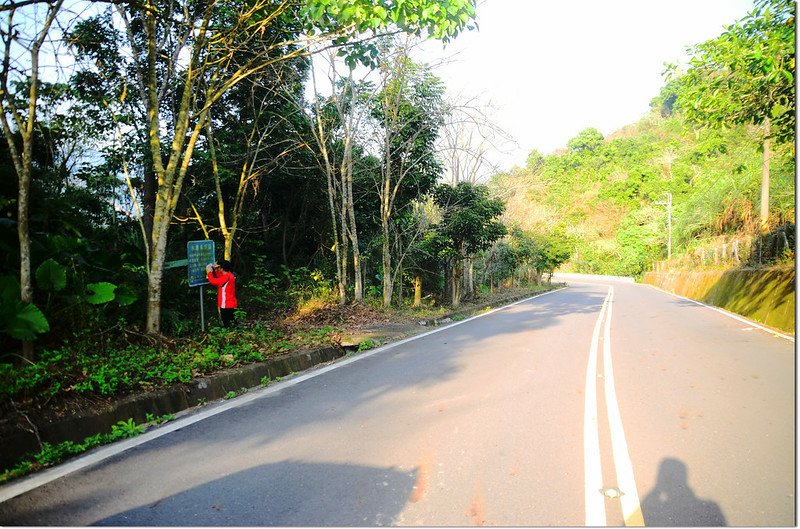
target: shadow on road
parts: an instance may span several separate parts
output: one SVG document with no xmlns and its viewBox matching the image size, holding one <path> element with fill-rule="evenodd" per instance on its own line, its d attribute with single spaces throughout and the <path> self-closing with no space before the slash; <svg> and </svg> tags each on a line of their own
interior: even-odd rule
<svg viewBox="0 0 800 529">
<path fill-rule="evenodd" d="M 314 463 L 292 460 L 257 466 L 216 479 L 164 497 L 144 500 L 137 496 L 128 499 L 129 503 L 138 502 L 140 506 L 100 519 L 86 520 L 89 524 L 104 526 L 358 526 L 390 525 L 405 506 L 412 492 L 417 472 L 401 472 L 393 468 L 381 468 L 342 464 Z M 59 524 L 45 512 L 39 512 L 36 520 L 11 520 L 12 523 Z M 336 509 L 330 509 L 331 501 L 338 504 Z"/>
<path fill-rule="evenodd" d="M 698 498 L 688 484 L 688 474 L 686 465 L 680 460 L 665 457 L 660 464 L 656 485 L 644 498 L 641 504 L 646 526 L 677 526 L 681 527 L 704 526 L 726 526 L 727 522 L 718 504 L 714 502 Z"/>
</svg>

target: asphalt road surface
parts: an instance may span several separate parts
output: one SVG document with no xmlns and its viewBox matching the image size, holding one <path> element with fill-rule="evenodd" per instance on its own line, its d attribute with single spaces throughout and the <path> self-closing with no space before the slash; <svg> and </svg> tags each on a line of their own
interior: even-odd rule
<svg viewBox="0 0 800 529">
<path fill-rule="evenodd" d="M 538 526 L 622 525 L 689 526 L 708 525 L 795 526 L 795 341 L 647 286 L 608 279 L 585 283 L 571 282 L 569 287 L 339 362 L 190 415 L 136 439 L 126 451 L 107 446 L 90 454 L 92 464 L 73 463 L 74 470 L 56 478 L 59 469 L 0 489 L 0 525 L 187 525 L 280 526 L 469 525 Z"/>
</svg>

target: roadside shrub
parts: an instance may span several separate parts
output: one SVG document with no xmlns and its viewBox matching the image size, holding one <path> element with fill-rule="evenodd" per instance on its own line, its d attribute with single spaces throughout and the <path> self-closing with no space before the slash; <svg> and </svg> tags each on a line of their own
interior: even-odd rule
<svg viewBox="0 0 800 529">
<path fill-rule="evenodd" d="M 20 364 L 0 362 L 0 405 L 8 404 L 11 400 L 22 401 L 33 399 L 43 401 L 59 396 L 112 397 L 140 389 L 150 389 L 174 383 L 189 383 L 194 376 L 209 374 L 220 369 L 236 365 L 263 361 L 272 355 L 289 351 L 300 347 L 328 344 L 335 329 L 330 326 L 288 334 L 284 331 L 257 324 L 251 329 L 227 329 L 213 326 L 200 340 L 165 341 L 159 345 L 141 338 L 126 342 L 119 335 L 102 337 L 81 335 L 59 347 L 39 350 L 36 362 Z"/>
</svg>

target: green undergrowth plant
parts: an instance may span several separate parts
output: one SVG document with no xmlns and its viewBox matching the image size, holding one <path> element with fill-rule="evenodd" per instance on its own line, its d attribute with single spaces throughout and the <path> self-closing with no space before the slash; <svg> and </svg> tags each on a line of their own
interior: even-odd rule
<svg viewBox="0 0 800 529">
<path fill-rule="evenodd" d="M 132 418 L 125 421 L 120 421 L 111 427 L 110 433 L 100 433 L 86 438 L 80 443 L 65 441 L 54 445 L 46 442 L 42 443 L 40 451 L 34 454 L 29 454 L 13 467 L 0 473 L 0 483 L 5 483 L 23 476 L 55 465 L 98 446 L 109 444 L 118 440 L 134 437 L 143 433 L 149 428 L 175 419 L 174 415 L 169 414 L 156 417 L 151 414 L 146 414 L 147 422 L 137 425 Z"/>
<path fill-rule="evenodd" d="M 75 334 L 60 346 L 39 351 L 35 362 L 11 363 L 12 357 L 0 357 L 0 407 L 7 406 L 13 398 L 17 403 L 75 397 L 114 397 L 137 391 L 150 390 L 176 383 L 187 383 L 197 377 L 235 366 L 264 361 L 273 356 L 303 347 L 328 345 L 335 330 L 331 325 L 305 331 L 290 332 L 257 323 L 248 328 L 228 329 L 214 326 L 198 339 L 166 340 L 158 341 L 135 335 L 108 333 L 101 335 L 85 332 Z"/>
<path fill-rule="evenodd" d="M 360 352 L 371 349 L 375 348 L 379 345 L 376 341 L 370 338 L 368 338 L 361 341 L 358 345 L 357 351 Z"/>
</svg>

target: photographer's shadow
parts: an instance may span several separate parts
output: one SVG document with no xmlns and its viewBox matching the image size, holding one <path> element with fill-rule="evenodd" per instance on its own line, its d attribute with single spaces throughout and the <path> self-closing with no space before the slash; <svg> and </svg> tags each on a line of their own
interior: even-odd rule
<svg viewBox="0 0 800 529">
<path fill-rule="evenodd" d="M 644 498 L 641 505 L 646 526 L 727 526 L 726 520 L 718 504 L 712 501 L 708 501 L 697 498 L 688 484 L 686 464 L 676 459 L 668 458 L 661 461 L 655 488 L 648 493 Z"/>
</svg>

